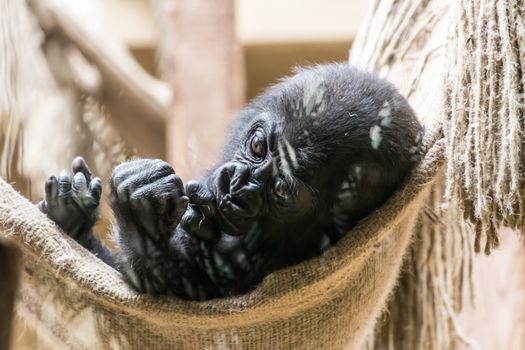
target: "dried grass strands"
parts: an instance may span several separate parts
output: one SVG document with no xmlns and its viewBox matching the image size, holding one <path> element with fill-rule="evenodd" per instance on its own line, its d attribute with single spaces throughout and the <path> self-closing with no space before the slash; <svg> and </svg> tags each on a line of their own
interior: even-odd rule
<svg viewBox="0 0 525 350">
<path fill-rule="evenodd" d="M 444 103 L 445 118 L 444 131 L 446 143 L 447 166 L 446 173 L 447 182 L 445 195 L 448 199 L 459 198 L 460 210 L 466 219 L 473 223 L 476 229 L 475 250 L 480 252 L 483 236 L 485 240 L 483 249 L 487 254 L 499 244 L 497 230 L 503 225 L 523 232 L 525 209 L 523 185 L 524 157 L 523 141 L 525 136 L 523 123 L 524 103 L 523 86 L 524 82 L 525 52 L 524 38 L 525 34 L 525 3 L 521 0 L 490 1 L 482 0 L 474 2 L 463 0 L 456 9 L 454 25 L 449 42 L 448 71 L 445 80 L 447 94 Z"/>
</svg>

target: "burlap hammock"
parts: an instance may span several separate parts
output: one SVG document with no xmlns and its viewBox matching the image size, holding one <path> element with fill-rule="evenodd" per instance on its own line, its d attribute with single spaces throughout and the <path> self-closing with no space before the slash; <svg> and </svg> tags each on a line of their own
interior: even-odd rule
<svg viewBox="0 0 525 350">
<path fill-rule="evenodd" d="M 4 180 L 0 180 L 0 233 L 19 243 L 26 263 L 16 313 L 38 332 L 41 348 L 102 349 L 106 348 L 147 349 L 356 349 L 382 345 L 402 349 L 435 349 L 454 348 L 456 338 L 468 344 L 453 316 L 461 307 L 461 286 L 465 283 L 470 256 L 468 226 L 461 220 L 448 220 L 466 209 L 466 217 L 476 224 L 476 249 L 483 232 L 487 232 L 486 251 L 498 244 L 495 229 L 502 224 L 521 229 L 521 221 L 514 219 L 523 213 L 520 173 L 523 161 L 522 146 L 507 141 L 523 138 L 523 99 L 519 101 L 525 64 L 523 1 L 394 1 L 374 1 L 351 55 L 351 61 L 360 67 L 376 71 L 393 81 L 408 98 L 426 127 L 422 158 L 403 185 L 381 208 L 362 221 L 332 249 L 322 256 L 271 274 L 252 292 L 238 297 L 197 303 L 168 298 L 151 298 L 134 293 L 121 279 L 118 273 L 101 262 L 61 232 L 28 201 L 15 192 Z M 416 280 L 392 296 L 391 323 L 375 325 L 398 278 L 404 257 L 413 239 L 412 252 L 407 257 Z M 489 182 L 492 169 L 486 162 L 497 165 L 503 172 L 499 187 Z M 442 211 L 441 189 L 448 195 L 449 211 Z M 446 154 L 448 162 L 446 179 L 441 176 Z M 484 191 L 492 191 L 489 204 Z M 487 147 L 490 152 L 480 151 L 480 146 Z M 374 342 L 374 327 L 379 330 Z M 457 152 L 468 155 L 461 159 Z"/>
</svg>

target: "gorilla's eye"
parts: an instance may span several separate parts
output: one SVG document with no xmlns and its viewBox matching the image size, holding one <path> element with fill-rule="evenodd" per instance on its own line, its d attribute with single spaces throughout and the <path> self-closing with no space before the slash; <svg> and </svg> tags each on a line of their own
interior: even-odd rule
<svg viewBox="0 0 525 350">
<path fill-rule="evenodd" d="M 250 147 L 253 154 L 255 156 L 259 158 L 263 158 L 265 155 L 266 151 L 264 135 L 260 132 L 256 132 L 252 137 L 250 143 Z"/>
<path fill-rule="evenodd" d="M 281 199 L 285 199 L 288 197 L 290 190 L 289 185 L 281 178 L 277 178 L 275 182 L 274 181 L 274 186 L 273 191 L 276 196 Z"/>
</svg>

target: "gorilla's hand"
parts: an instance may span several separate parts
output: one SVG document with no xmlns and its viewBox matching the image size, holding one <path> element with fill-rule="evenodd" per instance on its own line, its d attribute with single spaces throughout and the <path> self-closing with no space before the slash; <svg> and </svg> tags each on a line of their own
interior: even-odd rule
<svg viewBox="0 0 525 350">
<path fill-rule="evenodd" d="M 172 167 L 164 161 L 148 159 L 139 159 L 120 164 L 114 171 L 111 178 L 111 200 L 118 224 L 121 229 L 120 235 L 131 235 L 135 232 L 146 235 L 155 242 L 165 242 L 170 236 L 186 210 L 189 199 L 185 194 L 182 181 L 175 173 Z M 136 238 L 127 237 L 131 240 Z"/>
<path fill-rule="evenodd" d="M 123 260 L 119 262 L 119 268 L 127 280 L 137 291 L 154 295 L 167 293 L 171 290 L 177 290 L 181 288 L 172 284 L 179 280 L 172 275 L 178 271 L 176 267 L 177 263 L 176 257 L 170 250 L 170 239 L 174 236 L 175 229 L 187 208 L 189 200 L 185 193 L 182 181 L 175 173 L 172 167 L 162 160 L 140 159 L 121 164 L 114 171 L 111 178 L 111 199 L 117 222 L 115 227 L 119 246 L 124 253 Z"/>
<path fill-rule="evenodd" d="M 215 196 L 206 184 L 191 179 L 187 184 L 186 188 L 186 192 L 190 200 L 190 204 L 179 225 L 188 233 L 195 237 L 212 242 L 217 241 L 220 237 L 220 230 L 216 226 L 211 219 L 216 211 L 216 201 Z"/>
<path fill-rule="evenodd" d="M 82 239 L 82 236 L 90 232 L 92 227 L 97 219 L 97 210 L 100 200 L 102 188 L 102 184 L 100 178 L 96 177 L 92 179 L 88 166 L 82 157 L 76 157 L 72 163 L 73 179 L 67 170 L 63 170 L 58 179 L 54 176 L 50 176 L 45 184 L 45 198 L 38 205 L 41 210 L 51 219 L 57 223 L 68 235 L 78 240 Z"/>
</svg>

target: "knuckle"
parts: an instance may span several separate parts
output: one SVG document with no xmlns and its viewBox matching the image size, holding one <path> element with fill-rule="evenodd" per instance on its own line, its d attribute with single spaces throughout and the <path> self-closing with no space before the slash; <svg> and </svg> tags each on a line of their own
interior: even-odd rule
<svg viewBox="0 0 525 350">
<path fill-rule="evenodd" d="M 187 193 L 194 193 L 198 191 L 200 186 L 200 184 L 198 181 L 194 180 L 189 180 L 186 185 L 186 189 Z"/>
<path fill-rule="evenodd" d="M 170 174 L 174 174 L 174 171 L 172 167 L 166 162 L 162 160 L 158 159 L 152 159 L 150 163 L 150 168 L 152 172 L 157 172 L 162 173 L 167 175 Z"/>
<path fill-rule="evenodd" d="M 165 184 L 174 185 L 176 184 L 178 179 L 179 179 L 177 175 L 173 174 L 170 174 L 161 179 L 161 181 L 167 183 Z"/>
<path fill-rule="evenodd" d="M 121 168 L 120 167 L 119 169 L 120 165 L 116 168 L 115 168 L 111 176 L 111 183 L 115 185 L 119 184 L 124 178 L 125 178 Z"/>
<path fill-rule="evenodd" d="M 182 182 L 179 176 L 175 175 L 176 174 L 172 174 L 165 177 L 162 182 L 164 183 L 165 190 L 172 192 L 175 194 L 185 194 L 185 190 Z"/>
<path fill-rule="evenodd" d="M 126 172 L 122 171 L 117 172 L 116 170 L 115 170 L 112 175 L 110 181 L 110 183 L 111 187 L 116 189 L 129 182 L 128 180 L 130 176 L 130 174 Z"/>
<path fill-rule="evenodd" d="M 173 180 L 175 185 L 178 187 L 183 188 L 184 186 L 182 180 L 178 175 L 174 174 L 174 180 Z"/>
<path fill-rule="evenodd" d="M 127 195 L 129 188 L 128 184 L 124 182 L 125 183 L 122 183 L 116 187 L 116 191 L 119 197 L 125 195 Z"/>
<path fill-rule="evenodd" d="M 122 173 L 123 168 L 126 166 L 127 162 L 123 163 L 121 163 L 114 168 L 113 172 L 112 177 L 116 177 L 121 171 Z"/>
<path fill-rule="evenodd" d="M 123 176 L 124 175 L 129 172 L 130 169 L 136 169 L 140 168 L 140 163 L 141 163 L 145 160 L 139 159 L 133 159 L 135 160 L 131 160 L 123 162 L 117 165 L 114 169 L 111 177 L 116 179 Z"/>
</svg>

